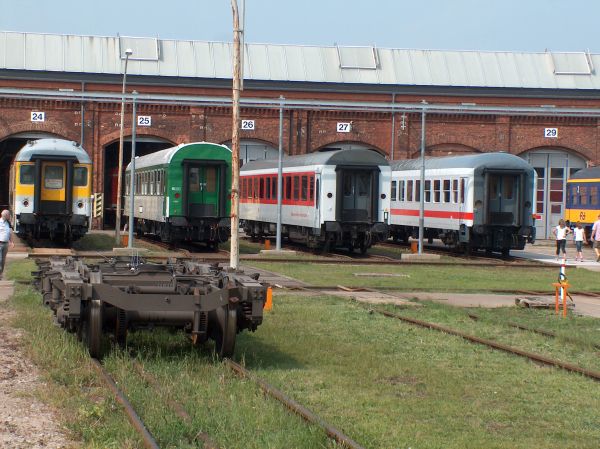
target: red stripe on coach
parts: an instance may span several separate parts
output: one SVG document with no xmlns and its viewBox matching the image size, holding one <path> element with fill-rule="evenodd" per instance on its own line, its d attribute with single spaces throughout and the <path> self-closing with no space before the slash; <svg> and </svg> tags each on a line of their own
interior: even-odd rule
<svg viewBox="0 0 600 449">
<path fill-rule="evenodd" d="M 456 212 L 444 211 L 424 210 L 424 217 L 429 218 L 445 218 L 454 219 L 473 220 L 474 214 L 470 212 Z M 408 216 L 412 216 L 419 217 L 419 210 L 411 209 L 391 209 L 391 215 Z"/>
</svg>

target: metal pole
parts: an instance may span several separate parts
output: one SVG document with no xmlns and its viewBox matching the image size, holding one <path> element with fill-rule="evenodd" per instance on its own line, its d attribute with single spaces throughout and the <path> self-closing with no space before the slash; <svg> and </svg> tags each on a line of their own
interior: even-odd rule
<svg viewBox="0 0 600 449">
<path fill-rule="evenodd" d="M 394 92 L 392 95 L 392 108 L 391 115 L 392 113 L 391 140 L 390 157 L 390 161 L 394 161 L 395 140 L 395 136 L 396 132 L 395 131 L 396 127 L 395 120 L 395 113 L 394 108 L 395 98 L 396 96 Z"/>
<path fill-rule="evenodd" d="M 126 57 L 125 60 L 122 84 L 121 104 L 120 127 L 119 149 L 118 158 L 117 191 L 117 202 L 115 228 L 115 241 L 118 246 L 121 242 L 120 237 L 121 215 L 122 185 L 122 175 L 124 135 L 124 124 L 125 102 L 126 78 L 129 55 L 133 54 L 131 49 L 126 49 L 125 53 Z"/>
<path fill-rule="evenodd" d="M 420 177 L 420 198 L 419 221 L 419 233 L 418 254 L 423 254 L 424 224 L 424 207 L 425 202 L 424 195 L 425 171 L 425 135 L 426 113 L 425 105 L 423 107 L 422 111 L 421 132 L 421 149 L 420 156 L 421 160 Z"/>
<path fill-rule="evenodd" d="M 232 102 L 232 175 L 231 198 L 231 234 L 230 257 L 230 267 L 237 270 L 239 263 L 239 158 L 240 136 L 239 137 L 240 119 L 240 92 L 241 88 L 240 81 L 241 77 L 240 58 L 240 35 L 239 18 L 237 0 L 231 0 L 233 19 L 234 42 L 233 45 L 233 79 Z"/>
<path fill-rule="evenodd" d="M 135 198 L 135 169 L 136 147 L 137 103 L 136 105 L 137 96 L 137 92 L 133 90 L 132 107 L 132 132 L 130 174 L 130 187 L 129 191 L 130 203 L 130 208 L 128 230 L 128 248 L 133 248 L 134 233 L 133 232 L 134 228 Z"/>
<path fill-rule="evenodd" d="M 279 126 L 279 137 L 278 160 L 277 196 L 277 217 L 276 240 L 276 250 L 281 251 L 281 233 L 282 211 L 282 199 L 283 195 L 282 188 L 283 190 L 282 171 L 283 147 L 283 117 L 284 97 L 280 95 Z"/>
</svg>

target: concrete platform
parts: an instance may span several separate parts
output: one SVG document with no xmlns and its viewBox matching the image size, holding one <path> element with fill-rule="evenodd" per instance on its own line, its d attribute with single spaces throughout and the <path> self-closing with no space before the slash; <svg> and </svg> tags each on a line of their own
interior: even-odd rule
<svg viewBox="0 0 600 449">
<path fill-rule="evenodd" d="M 549 240 L 545 240 L 531 245 L 527 245 L 525 249 L 520 251 L 516 250 L 511 251 L 511 255 L 517 257 L 558 266 L 562 263 L 562 257 L 556 260 L 555 247 L 554 241 Z M 600 272 L 600 263 L 596 261 L 596 257 L 595 253 L 591 247 L 587 246 L 583 247 L 583 262 L 575 261 L 576 251 L 574 242 L 568 239 L 566 248 L 567 259 L 566 263 L 568 267 L 574 267 L 587 269 Z"/>
<path fill-rule="evenodd" d="M 279 256 L 293 256 L 297 254 L 297 252 L 293 250 L 260 250 L 260 254 L 266 255 Z"/>
</svg>

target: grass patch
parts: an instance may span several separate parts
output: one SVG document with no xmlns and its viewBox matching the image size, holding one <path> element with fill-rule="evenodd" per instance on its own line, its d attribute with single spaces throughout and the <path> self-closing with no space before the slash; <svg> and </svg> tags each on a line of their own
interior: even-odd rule
<svg viewBox="0 0 600 449">
<path fill-rule="evenodd" d="M 252 265 L 289 276 L 316 286 L 344 285 L 349 286 L 396 288 L 401 291 L 419 290 L 449 292 L 455 291 L 466 292 L 487 292 L 497 290 L 519 289 L 524 290 L 546 290 L 553 293 L 552 282 L 557 282 L 558 268 L 552 267 L 540 269 L 526 269 L 515 267 L 478 267 L 415 265 L 378 265 L 374 267 L 355 265 L 312 265 L 260 262 L 252 261 Z M 573 290 L 594 291 L 600 290 L 600 283 L 597 273 L 583 269 L 568 271 L 569 281 Z M 375 272 L 406 275 L 401 277 L 379 277 L 357 276 L 354 273 Z M 322 276 L 325 271 L 328 276 Z"/>
<path fill-rule="evenodd" d="M 110 235 L 105 233 L 88 233 L 72 244 L 72 249 L 79 251 L 109 251 L 116 247 L 121 247 L 121 244 L 116 245 L 114 235 Z"/>
<path fill-rule="evenodd" d="M 243 336 L 238 347 L 245 355 L 246 365 L 313 409 L 368 448 L 410 447 L 415 448 L 561 448 L 566 447 L 595 448 L 600 437 L 600 393 L 595 382 L 576 375 L 530 363 L 523 359 L 468 343 L 459 338 L 405 324 L 376 314 L 370 314 L 361 306 L 329 297 L 276 296 L 274 309 L 257 333 Z M 569 409 L 569 420 L 556 420 Z"/>
</svg>

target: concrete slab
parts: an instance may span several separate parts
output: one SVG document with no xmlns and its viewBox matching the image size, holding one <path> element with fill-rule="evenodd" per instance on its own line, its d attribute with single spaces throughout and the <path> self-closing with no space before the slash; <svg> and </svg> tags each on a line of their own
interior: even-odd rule
<svg viewBox="0 0 600 449">
<path fill-rule="evenodd" d="M 297 253 L 296 251 L 292 250 L 260 250 L 260 254 L 278 256 L 285 256 L 296 255 Z"/>
<path fill-rule="evenodd" d="M 430 254 L 424 253 L 426 254 L 401 253 L 401 260 L 420 261 L 428 261 L 439 260 L 441 256 L 438 254 Z"/>
</svg>

